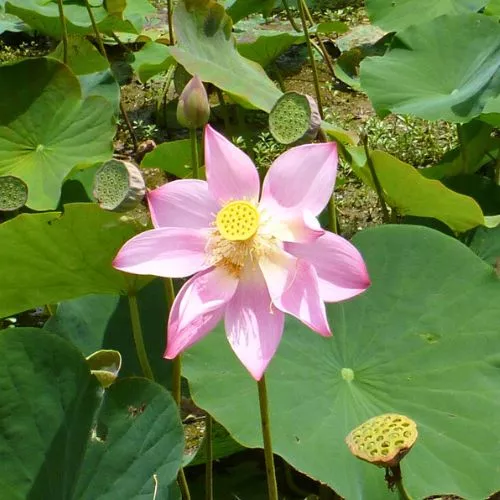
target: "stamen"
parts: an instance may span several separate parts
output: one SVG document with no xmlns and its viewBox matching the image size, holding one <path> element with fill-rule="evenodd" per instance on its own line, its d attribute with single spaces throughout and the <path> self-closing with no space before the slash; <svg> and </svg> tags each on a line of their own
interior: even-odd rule
<svg viewBox="0 0 500 500">
<path fill-rule="evenodd" d="M 259 214 L 255 206 L 248 202 L 239 200 L 231 202 L 224 206 L 218 213 L 215 220 L 216 226 L 223 238 L 230 241 L 246 241 L 253 237 L 256 233 L 259 227 Z"/>
</svg>

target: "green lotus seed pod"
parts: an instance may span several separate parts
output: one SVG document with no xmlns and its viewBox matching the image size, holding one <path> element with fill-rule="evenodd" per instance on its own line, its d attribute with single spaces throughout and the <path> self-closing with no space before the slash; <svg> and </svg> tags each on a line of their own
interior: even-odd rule
<svg viewBox="0 0 500 500">
<path fill-rule="evenodd" d="M 89 355 L 86 359 L 90 367 L 91 373 L 95 375 L 104 389 L 108 387 L 117 379 L 122 363 L 122 358 L 120 352 L 113 350 L 100 350 Z"/>
<path fill-rule="evenodd" d="M 316 136 L 319 130 L 321 123 L 321 117 L 316 103 L 314 99 L 307 95 L 294 92 L 287 92 L 280 97 L 273 107 L 269 115 L 269 129 L 274 138 L 279 142 L 286 145 L 302 143 L 312 141 Z"/>
<path fill-rule="evenodd" d="M 368 420 L 352 431 L 346 438 L 346 442 L 351 452 L 357 457 L 363 460 L 374 464 L 380 467 L 395 467 L 414 445 L 418 435 L 416 423 L 406 416 L 397 414 L 384 414 Z"/>
<path fill-rule="evenodd" d="M 181 125 L 190 129 L 194 129 L 202 127 L 208 123 L 210 112 L 210 107 L 207 94 L 204 86 L 201 80 L 195 75 L 186 85 L 179 98 L 177 109 L 177 120 Z"/>
<path fill-rule="evenodd" d="M 131 162 L 120 160 L 112 159 L 101 166 L 96 173 L 94 179 L 94 187 L 93 191 L 94 197 L 102 209 L 118 212 L 126 212 L 136 207 L 142 200 L 146 192 L 146 186 L 140 170 L 136 165 Z"/>
<path fill-rule="evenodd" d="M 0 211 L 13 211 L 19 209 L 25 205 L 28 197 L 28 188 L 24 181 L 14 176 L 0 176 Z"/>
</svg>

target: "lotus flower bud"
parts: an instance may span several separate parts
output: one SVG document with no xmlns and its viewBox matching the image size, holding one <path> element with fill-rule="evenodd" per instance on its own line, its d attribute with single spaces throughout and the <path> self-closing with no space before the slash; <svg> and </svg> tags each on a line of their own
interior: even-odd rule
<svg viewBox="0 0 500 500">
<path fill-rule="evenodd" d="M 403 415 L 393 414 L 384 414 L 368 420 L 352 431 L 346 438 L 346 442 L 351 452 L 357 457 L 363 460 L 374 464 L 380 467 L 394 467 L 398 465 L 400 461 L 410 450 L 413 446 L 417 438 L 418 434 L 416 424 L 413 420 Z"/>
<path fill-rule="evenodd" d="M 191 129 L 200 128 L 208 123 L 210 112 L 210 107 L 207 94 L 204 86 L 201 80 L 195 75 L 188 83 L 180 95 L 177 110 L 177 121 L 183 126 Z"/>
</svg>

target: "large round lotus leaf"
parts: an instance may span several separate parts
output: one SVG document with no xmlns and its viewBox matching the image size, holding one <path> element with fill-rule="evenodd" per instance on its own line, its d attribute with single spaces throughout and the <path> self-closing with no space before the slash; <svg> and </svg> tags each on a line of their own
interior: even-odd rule
<svg viewBox="0 0 500 500">
<path fill-rule="evenodd" d="M 1 99 L 0 104 L 0 175 L 12 174 L 26 181 L 29 193 L 27 206 L 35 210 L 48 210 L 56 208 L 59 200 L 63 180 L 76 165 L 88 165 L 109 159 L 112 154 L 112 141 L 115 131 L 112 106 L 102 97 L 90 97 L 83 101 L 78 79 L 62 62 L 48 58 L 29 59 L 10 65 L 0 66 L 0 95 L 16 97 Z"/>
<path fill-rule="evenodd" d="M 222 6 L 217 4 L 212 0 L 201 0 L 188 9 L 184 2 L 178 2 L 174 12 L 174 24 L 178 45 L 170 49 L 172 56 L 191 74 L 197 74 L 203 81 L 212 83 L 218 87 L 232 94 L 241 100 L 265 111 L 269 111 L 282 93 L 267 76 L 260 66 L 246 59 L 237 52 L 231 32 L 231 23 Z"/>
<path fill-rule="evenodd" d="M 114 31 L 138 33 L 142 30 L 145 15 L 155 12 L 155 10 L 147 0 L 111 2 L 114 6 L 118 3 L 120 7 L 113 12 L 108 12 L 102 2 L 89 2 L 92 7 L 93 14 L 100 32 L 107 33 Z M 58 5 L 56 1 L 38 0 L 6 0 L 6 11 L 16 15 L 33 28 L 47 35 L 60 38 L 60 26 Z M 64 13 L 68 32 L 72 34 L 82 34 L 94 33 L 86 6 L 85 0 L 63 0 Z"/>
<path fill-rule="evenodd" d="M 31 328 L 16 328 L 0 331 L 0 350 L 2 357 L 0 369 L 0 485 L 2 498 L 11 500 L 40 499 L 62 500 L 71 498 L 84 453 L 94 415 L 99 403 L 97 380 L 92 376 L 85 360 L 75 347 L 57 336 Z"/>
<path fill-rule="evenodd" d="M 327 311 L 334 335 L 324 339 L 293 319 L 288 319 L 281 345 L 267 373 L 274 450 L 296 468 L 330 485 L 342 496 L 350 500 L 380 500 L 395 497 L 386 488 L 381 470 L 352 457 L 344 441 L 348 433 L 367 419 L 383 413 L 401 413 L 415 420 L 419 430 L 419 438 L 412 451 L 401 463 L 406 486 L 412 498 L 422 498 L 439 493 L 456 494 L 469 499 L 483 499 L 500 488 L 498 465 L 500 461 L 500 429 L 496 424 L 496 415 L 500 415 L 500 329 L 500 283 L 492 268 L 461 243 L 434 230 L 417 226 L 382 226 L 362 232 L 353 240 L 366 259 L 372 282 L 371 288 L 361 296 L 341 304 L 329 305 Z M 183 367 L 196 403 L 207 410 L 241 443 L 250 447 L 262 447 L 256 384 L 232 353 L 220 326 L 183 356 Z"/>
<path fill-rule="evenodd" d="M 138 289 L 149 281 L 151 277 L 140 277 L 119 272 L 111 266 L 112 260 L 123 243 L 136 234 L 136 226 L 122 221 L 118 214 L 103 211 L 97 205 L 85 203 L 66 205 L 64 214 L 57 212 L 38 214 L 23 214 L 0 225 L 0 274 L 1 278 L 0 295 L 0 318 L 35 307 L 92 293 L 108 293 L 117 294 Z"/>
<path fill-rule="evenodd" d="M 382 57 L 367 57 L 361 64 L 361 85 L 369 96 L 377 112 L 383 115 L 390 112 L 413 115 L 430 120 L 441 119 L 454 122 L 467 122 L 481 113 L 486 102 L 500 93 L 500 26 L 494 19 L 478 14 L 467 14 L 459 16 L 443 16 L 417 26 L 412 26 L 397 34 L 388 53 Z"/>
<path fill-rule="evenodd" d="M 171 492 L 171 484 L 175 479 L 182 461 L 184 446 L 184 436 L 177 406 L 167 390 L 157 384 L 142 378 L 119 379 L 107 390 L 98 416 L 95 434 L 91 438 L 73 500 L 114 500 L 119 499 L 136 500 L 153 499 L 172 500 L 178 496 Z"/>
<path fill-rule="evenodd" d="M 456 15 L 472 12 L 476 12 L 487 4 L 489 0 L 388 0 L 366 0 L 366 9 L 372 23 L 377 25 L 388 31 L 399 31 L 411 25 L 422 23 L 430 20 L 445 14 Z"/>
</svg>

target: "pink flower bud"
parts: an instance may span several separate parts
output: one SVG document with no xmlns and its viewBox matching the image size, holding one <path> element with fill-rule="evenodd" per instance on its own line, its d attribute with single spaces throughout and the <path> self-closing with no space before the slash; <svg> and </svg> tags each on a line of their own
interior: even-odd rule
<svg viewBox="0 0 500 500">
<path fill-rule="evenodd" d="M 210 107 L 207 94 L 202 81 L 195 75 L 186 85 L 179 98 L 177 110 L 177 120 L 181 125 L 191 129 L 199 128 L 208 123 L 210 112 Z"/>
</svg>

